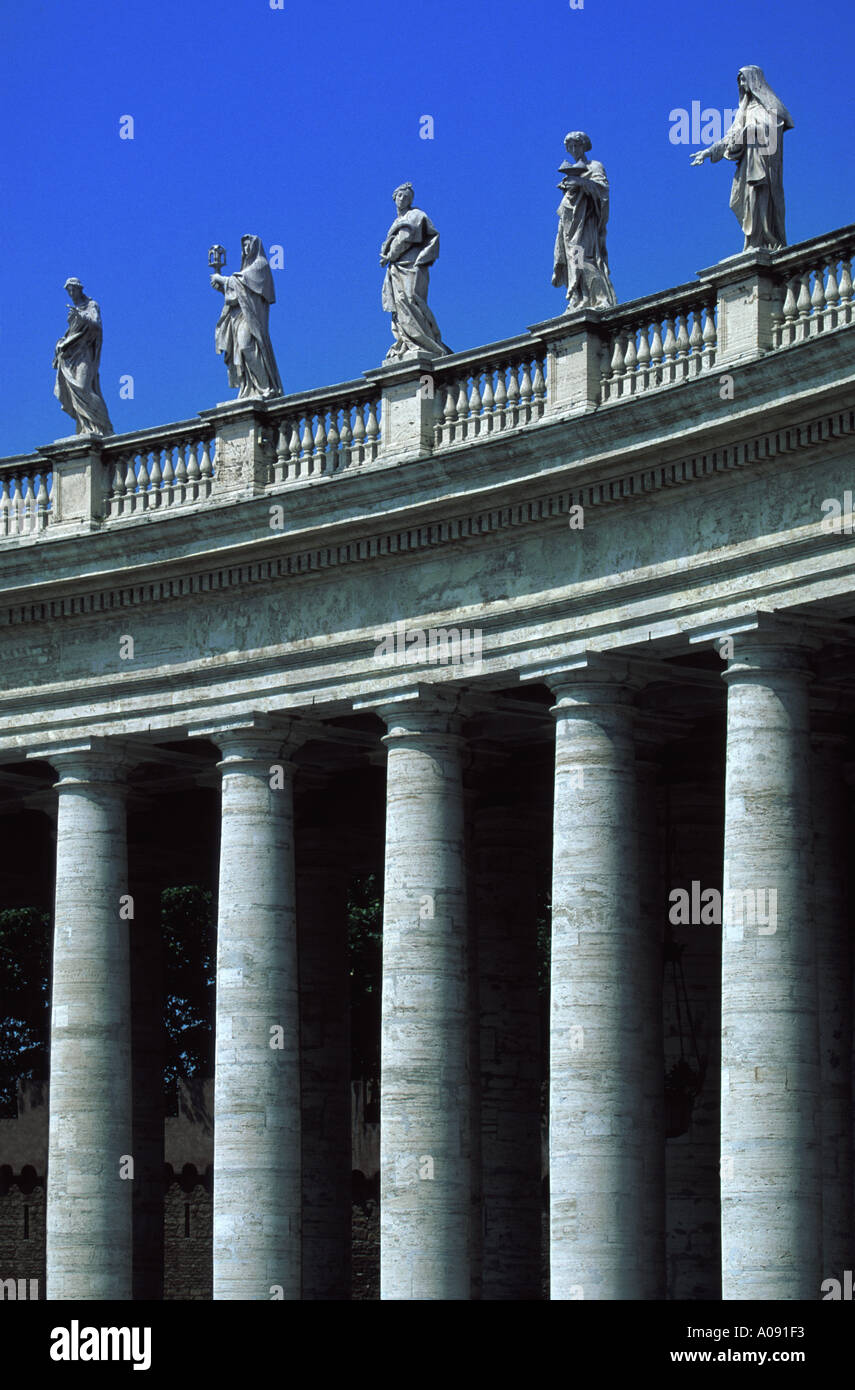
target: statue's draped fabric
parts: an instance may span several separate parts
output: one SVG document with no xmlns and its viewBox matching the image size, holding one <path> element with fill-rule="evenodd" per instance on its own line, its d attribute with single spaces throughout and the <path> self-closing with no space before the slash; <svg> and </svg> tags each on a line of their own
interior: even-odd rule
<svg viewBox="0 0 855 1390">
<path fill-rule="evenodd" d="M 558 208 L 559 226 L 555 244 L 553 284 L 566 286 L 568 303 L 571 309 L 586 307 L 615 307 L 617 299 L 610 277 L 606 246 L 606 233 L 609 211 L 609 185 L 604 166 L 597 160 L 570 167 L 562 184 L 564 195 Z"/>
<path fill-rule="evenodd" d="M 103 434 L 113 433 L 113 427 L 100 389 L 99 370 L 102 341 L 102 327 L 99 306 L 93 299 L 83 296 L 80 302 L 69 307 L 68 330 L 57 346 L 55 363 L 57 374 L 54 392 L 63 410 L 75 420 L 78 433 L 92 432 Z"/>
<path fill-rule="evenodd" d="M 710 148 L 709 157 L 713 163 L 725 158 L 737 162 L 730 198 L 730 206 L 740 222 L 745 237 L 744 250 L 759 248 L 774 250 L 786 245 L 783 176 L 783 132 L 792 128 L 793 122 L 788 112 L 767 83 L 760 68 L 747 65 L 739 71 L 746 85 L 734 122 L 722 139 Z"/>
<path fill-rule="evenodd" d="M 240 271 L 224 278 L 224 306 L 216 327 L 215 342 L 217 352 L 225 356 L 230 386 L 238 388 L 239 398 L 277 396 L 282 394 L 282 387 L 269 333 L 269 307 L 275 300 L 273 277 L 260 238 L 254 236 L 246 238 Z"/>
<path fill-rule="evenodd" d="M 386 361 L 411 356 L 419 352 L 435 355 L 448 353 L 450 349 L 443 343 L 437 322 L 427 303 L 429 280 L 429 267 L 439 256 L 439 233 L 426 214 L 415 206 L 395 218 L 381 250 L 389 258 L 382 293 L 382 307 L 392 314 L 392 328 L 396 341 L 386 354 Z"/>
</svg>

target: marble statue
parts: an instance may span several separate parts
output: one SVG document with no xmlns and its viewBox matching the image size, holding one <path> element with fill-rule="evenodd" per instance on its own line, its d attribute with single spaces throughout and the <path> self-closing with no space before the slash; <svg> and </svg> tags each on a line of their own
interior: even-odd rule
<svg viewBox="0 0 855 1390">
<path fill-rule="evenodd" d="M 744 251 L 756 248 L 776 250 L 786 245 L 783 179 L 783 132 L 792 128 L 793 122 L 787 110 L 769 86 L 760 67 L 749 65 L 740 69 L 738 75 L 740 101 L 733 123 L 722 139 L 692 156 L 691 163 L 697 167 L 706 159 L 717 162 L 724 158 L 737 162 L 729 204 L 744 230 Z"/>
<path fill-rule="evenodd" d="M 238 398 L 268 398 L 282 395 L 282 387 L 268 328 L 270 305 L 276 301 L 273 278 L 260 237 L 245 234 L 241 239 L 242 257 L 240 270 L 231 275 L 211 274 L 211 285 L 225 295 L 225 303 L 216 326 L 215 341 L 217 352 L 224 356 L 228 370 L 229 385 L 238 388 Z"/>
<path fill-rule="evenodd" d="M 439 256 L 439 233 L 425 213 L 413 205 L 414 191 L 411 183 L 404 183 L 394 190 L 393 196 L 398 212 L 381 247 L 380 263 L 386 270 L 382 293 L 382 307 L 392 314 L 392 329 L 395 341 L 386 355 L 386 362 L 416 356 L 438 356 L 452 351 L 443 343 L 438 325 L 427 303 L 429 268 Z"/>
<path fill-rule="evenodd" d="M 587 161 L 584 156 L 591 147 L 590 137 L 582 131 L 572 131 L 566 135 L 564 143 L 572 162 L 563 161 L 559 169 L 563 176 L 559 187 L 564 195 L 558 209 L 559 224 L 554 251 L 553 286 L 566 286 L 567 313 L 582 308 L 609 308 L 618 304 L 610 276 L 606 246 L 606 232 L 609 208 L 609 185 L 603 165 L 597 161 Z"/>
<path fill-rule="evenodd" d="M 99 383 L 99 369 L 102 341 L 102 326 L 98 303 L 86 295 L 79 279 L 72 277 L 66 281 L 64 287 L 71 299 L 68 309 L 68 329 L 56 345 L 53 366 L 57 373 L 54 393 L 63 409 L 75 420 L 77 434 L 89 433 L 110 434 L 114 432 Z"/>
</svg>

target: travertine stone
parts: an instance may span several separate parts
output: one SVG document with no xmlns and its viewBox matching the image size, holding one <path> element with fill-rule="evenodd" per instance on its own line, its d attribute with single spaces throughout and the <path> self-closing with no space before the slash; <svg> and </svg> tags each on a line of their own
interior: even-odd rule
<svg viewBox="0 0 855 1390">
<path fill-rule="evenodd" d="M 661 1296 L 661 1240 L 650 1234 L 643 1191 L 652 1166 L 662 1161 L 661 1132 L 647 1108 L 656 1073 L 661 1085 L 661 1045 L 654 1050 L 650 1025 L 653 935 L 638 928 L 642 887 L 639 859 L 638 804 L 631 692 L 620 666 L 593 658 L 583 668 L 545 675 L 557 699 L 553 711 L 556 722 L 551 982 L 550 1115 L 551 1299 L 640 1299 Z"/>
<path fill-rule="evenodd" d="M 819 1127 L 819 1051 L 813 895 L 808 687 L 811 676 L 805 651 L 793 637 L 764 622 L 763 630 L 736 635 L 733 655 L 723 676 L 728 684 L 723 905 L 721 1151 L 722 1293 L 724 1299 L 815 1299 L 819 1296 L 822 1220 L 821 1137 Z"/>
<path fill-rule="evenodd" d="M 132 1295 L 131 1233 L 133 1180 L 125 1162 L 132 1153 L 130 1042 L 129 933 L 134 924 L 120 916 L 121 898 L 128 893 L 125 793 L 121 752 L 103 740 L 93 740 L 59 751 L 42 752 L 59 774 L 55 918 L 51 1010 L 50 1103 L 47 1203 L 47 1298 L 54 1300 L 129 1300 Z"/>
<path fill-rule="evenodd" d="M 102 327 L 99 304 L 86 294 L 79 279 L 71 277 L 64 284 L 72 302 L 68 306 L 68 329 L 56 345 L 53 365 L 57 372 L 54 393 L 64 411 L 74 419 L 77 434 L 112 434 L 113 428 L 100 387 L 99 370 L 102 342 Z"/>
<path fill-rule="evenodd" d="M 292 766 L 283 755 L 287 735 L 259 719 L 242 727 L 208 732 L 222 752 L 222 812 L 218 915 L 215 1072 L 213 1257 L 215 1300 L 299 1299 L 301 1280 L 300 1225 L 301 1179 L 298 984 L 295 921 Z"/>
<path fill-rule="evenodd" d="M 430 267 L 439 256 L 439 233 L 424 210 L 414 206 L 414 188 L 408 181 L 395 189 L 393 195 L 398 214 L 389 229 L 380 250 L 380 265 L 386 269 L 382 292 L 382 307 L 392 314 L 392 330 L 395 342 L 386 355 L 386 362 L 425 355 L 438 356 L 451 351 L 443 342 L 437 322 L 427 303 Z"/>
<path fill-rule="evenodd" d="M 381 1299 L 468 1300 L 470 1293 L 469 1227 L 470 1205 L 467 919 L 459 717 L 436 698 L 415 698 L 377 707 L 388 728 L 387 803 L 383 947 L 381 1071 Z"/>
<path fill-rule="evenodd" d="M 814 875 L 813 901 L 816 942 L 822 1108 L 822 1279 L 835 1278 L 843 1282 L 845 1269 L 852 1269 L 853 1240 L 852 1177 L 852 1076 L 849 1041 L 852 1036 L 852 959 L 847 901 L 849 862 L 847 827 L 847 802 L 844 770 L 847 742 L 845 732 L 815 727 L 811 754 Z"/>
<path fill-rule="evenodd" d="M 699 278 L 712 289 L 713 279 L 717 288 L 717 331 L 716 368 L 754 359 L 772 348 L 775 319 L 780 315 L 782 299 L 781 278 L 772 272 L 772 255 L 767 251 L 753 250 L 727 261 L 723 266 L 706 268 L 698 272 Z"/>
</svg>

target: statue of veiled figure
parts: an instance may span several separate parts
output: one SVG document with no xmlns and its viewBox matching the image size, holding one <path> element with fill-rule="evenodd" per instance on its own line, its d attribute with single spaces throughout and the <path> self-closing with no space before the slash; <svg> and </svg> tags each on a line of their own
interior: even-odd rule
<svg viewBox="0 0 855 1390">
<path fill-rule="evenodd" d="M 57 373 L 54 392 L 63 410 L 75 420 L 77 433 L 110 434 L 114 432 L 100 387 L 99 370 L 102 341 L 102 325 L 98 303 L 86 295 L 79 279 L 72 277 L 65 282 L 64 288 L 72 301 L 68 306 L 68 329 L 56 345 L 53 366 Z"/>
<path fill-rule="evenodd" d="M 269 332 L 269 309 L 275 298 L 273 276 L 260 237 L 245 234 L 242 239 L 242 260 L 240 270 L 227 277 L 215 272 L 211 277 L 212 286 L 224 294 L 225 302 L 216 326 L 215 349 L 225 358 L 230 386 L 238 388 L 238 398 L 270 398 L 282 395 L 282 387 Z"/>
<path fill-rule="evenodd" d="M 783 175 L 783 133 L 794 126 L 791 116 L 769 85 L 761 69 L 754 64 L 740 69 L 737 75 L 740 103 L 733 123 L 722 139 L 692 156 L 691 164 L 698 167 L 706 159 L 718 163 L 723 157 L 736 163 L 729 205 L 739 221 L 744 233 L 744 251 L 755 249 L 777 250 L 786 245 Z"/>
</svg>

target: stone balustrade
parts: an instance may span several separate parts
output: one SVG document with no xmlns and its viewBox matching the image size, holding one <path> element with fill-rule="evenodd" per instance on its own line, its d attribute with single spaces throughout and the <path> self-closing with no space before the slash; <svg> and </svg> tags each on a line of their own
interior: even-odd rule
<svg viewBox="0 0 855 1390">
<path fill-rule="evenodd" d="M 170 430 L 165 439 L 161 431 L 154 435 L 134 436 L 130 446 L 122 436 L 105 441 L 102 458 L 106 474 L 106 519 L 136 515 L 148 511 L 162 510 L 208 499 L 212 492 L 215 474 L 215 445 L 208 431 L 200 433 L 197 421 L 191 421 Z"/>
<path fill-rule="evenodd" d="M 329 394 L 314 392 L 291 398 L 285 408 L 274 408 L 268 413 L 278 430 L 275 460 L 268 463 L 268 483 L 282 484 L 338 472 L 375 461 L 380 450 L 381 397 L 379 391 L 366 387 L 364 382 L 355 381 Z"/>
<path fill-rule="evenodd" d="M 0 538 L 28 535 L 41 531 L 47 526 L 50 515 L 52 481 L 43 461 L 37 456 L 27 455 L 3 461 L 0 465 Z"/>
<path fill-rule="evenodd" d="M 535 346 L 529 337 L 508 340 L 506 344 L 496 344 L 485 362 L 483 349 L 473 361 L 465 360 L 458 365 L 461 354 L 455 354 L 455 365 L 437 364 L 435 389 L 439 402 L 435 427 L 435 447 L 439 448 L 527 425 L 542 419 L 546 406 L 546 354 Z"/>
<path fill-rule="evenodd" d="M 698 280 L 606 310 L 582 310 L 534 325 L 521 335 L 448 356 L 387 364 L 343 384 L 268 401 L 234 401 L 166 427 L 123 435 L 73 437 L 0 462 L 0 543 L 100 527 L 118 521 L 216 502 L 229 502 L 306 484 L 371 465 L 412 461 L 458 446 L 567 419 L 680 384 L 698 383 L 710 374 L 854 325 L 851 264 L 855 241 L 855 225 L 774 253 L 763 251 L 734 256 L 698 273 Z"/>
<path fill-rule="evenodd" d="M 831 239 L 822 238 L 815 251 L 806 253 L 799 246 L 776 257 L 776 269 L 783 273 L 785 287 L 781 311 L 774 316 L 773 347 L 778 348 L 804 341 L 821 333 L 851 324 L 855 319 L 855 308 L 853 304 L 852 259 L 855 252 L 855 238 L 843 237 Z"/>
<path fill-rule="evenodd" d="M 713 367 L 716 361 L 717 335 L 715 298 L 708 301 L 698 295 L 697 286 L 690 286 L 670 297 L 667 303 L 642 301 L 628 313 L 625 309 L 617 320 L 610 315 L 607 358 L 602 374 L 601 399 L 603 403 L 692 379 Z"/>
</svg>

